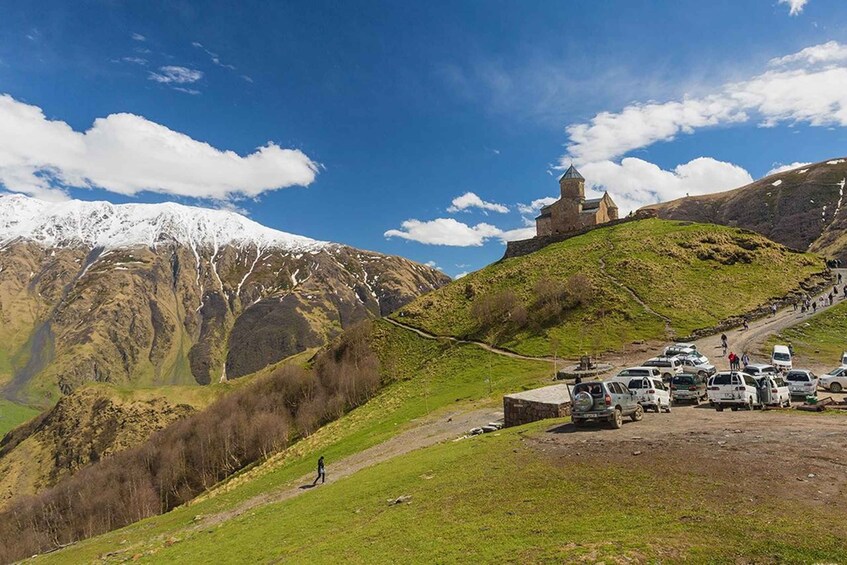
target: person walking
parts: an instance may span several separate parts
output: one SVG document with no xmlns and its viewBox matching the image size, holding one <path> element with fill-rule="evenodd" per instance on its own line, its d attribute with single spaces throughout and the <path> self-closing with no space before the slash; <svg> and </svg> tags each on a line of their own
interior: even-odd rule
<svg viewBox="0 0 847 565">
<path fill-rule="evenodd" d="M 322 484 L 325 483 L 325 468 L 324 457 L 323 455 L 318 458 L 317 474 L 318 473 L 313 483 L 313 486 L 317 484 L 318 480 L 320 480 Z"/>
<path fill-rule="evenodd" d="M 728 347 L 728 339 L 726 335 L 727 334 L 722 334 L 721 337 L 721 342 L 723 351 L 723 355 L 726 355 Z"/>
<path fill-rule="evenodd" d="M 817 307 L 817 302 L 815 301 L 812 302 L 812 307 L 813 313 L 816 313 Z"/>
<path fill-rule="evenodd" d="M 744 367 L 746 368 L 750 363 L 750 358 L 747 352 L 745 351 L 742 356 L 741 360 Z"/>
<path fill-rule="evenodd" d="M 776 303 L 773 303 L 771 307 L 772 316 L 775 317 L 777 313 L 778 307 Z"/>
<path fill-rule="evenodd" d="M 743 330 L 749 330 L 749 323 L 747 319 L 745 317 L 743 320 Z"/>
</svg>

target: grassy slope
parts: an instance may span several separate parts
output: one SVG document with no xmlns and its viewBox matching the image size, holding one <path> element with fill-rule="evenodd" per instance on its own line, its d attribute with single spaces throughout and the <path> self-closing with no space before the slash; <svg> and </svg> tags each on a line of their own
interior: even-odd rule
<svg viewBox="0 0 847 565">
<path fill-rule="evenodd" d="M 840 364 L 841 354 L 847 350 L 847 301 L 842 301 L 830 309 L 807 319 L 807 321 L 782 331 L 780 336 L 772 336 L 766 343 L 762 352 L 769 354 L 774 344 L 791 342 L 797 355 L 807 362 L 817 362 L 828 367 L 836 367 Z"/>
<path fill-rule="evenodd" d="M 431 414 L 445 413 L 455 406 L 468 407 L 499 406 L 502 392 L 540 386 L 549 380 L 552 368 L 549 363 L 511 359 L 488 353 L 473 345 L 460 345 L 445 341 L 425 340 L 408 331 L 397 328 L 385 322 L 375 322 L 374 327 L 374 343 L 381 356 L 386 377 L 395 380 L 368 403 L 321 429 L 307 439 L 276 455 L 263 465 L 245 471 L 191 505 L 84 542 L 53 555 L 61 561 L 86 561 L 119 547 L 124 539 L 129 546 L 162 537 L 166 538 L 192 526 L 195 516 L 226 510 L 251 497 L 286 485 L 312 471 L 317 452 L 324 454 L 328 461 L 334 461 L 385 441 L 408 427 L 412 420 Z M 493 376 L 489 387 L 486 381 L 489 374 Z"/>
<path fill-rule="evenodd" d="M 660 468 L 617 463 L 600 466 L 575 460 L 560 464 L 522 443 L 523 434 L 541 432 L 550 421 L 457 442 L 449 442 L 410 453 L 294 499 L 261 507 L 238 519 L 208 529 L 178 532 L 135 547 L 133 533 L 156 526 L 154 521 L 110 537 L 127 540 L 116 560 L 139 554 L 154 562 L 192 563 L 249 562 L 333 562 L 366 563 L 419 562 L 546 562 L 615 560 L 769 561 L 778 555 L 781 561 L 838 561 L 843 557 L 844 543 L 830 528 L 796 528 L 797 523 L 837 523 L 841 516 L 838 508 L 791 504 L 774 499 L 757 505 L 754 512 L 728 497 L 721 476 L 705 480 L 701 474 L 665 476 Z M 62 562 L 94 559 L 97 555 L 91 543 L 47 557 Z M 401 495 L 412 495 L 411 503 L 392 507 L 385 502 Z M 657 495 L 657 488 L 675 493 L 673 501 Z"/>
<path fill-rule="evenodd" d="M 394 315 L 398 319 L 439 335 L 487 337 L 475 335 L 476 328 L 470 314 L 472 299 L 468 299 L 469 289 L 476 296 L 508 288 L 514 291 L 528 305 L 532 300 L 533 285 L 541 278 L 563 279 L 580 272 L 591 279 L 600 296 L 589 305 L 568 313 L 560 325 L 538 332 L 522 331 L 501 345 L 528 355 L 548 355 L 552 353 L 552 341 L 559 341 L 559 355 L 569 356 L 620 348 L 624 343 L 640 340 L 662 339 L 666 336 L 664 320 L 644 308 L 599 270 L 601 259 L 605 261 L 608 273 L 631 289 L 654 311 L 669 318 L 675 335 L 684 336 L 697 329 L 713 326 L 723 319 L 749 311 L 773 298 L 785 295 L 811 274 L 822 270 L 821 262 L 814 255 L 794 253 L 759 236 L 728 227 L 657 220 L 646 220 L 602 229 L 550 246 L 530 255 L 501 261 L 421 298 Z M 726 264 L 732 255 L 749 257 L 752 261 Z"/>
<path fill-rule="evenodd" d="M 0 437 L 4 436 L 7 432 L 30 419 L 38 414 L 39 410 L 15 403 L 4 399 L 0 399 Z"/>
</svg>

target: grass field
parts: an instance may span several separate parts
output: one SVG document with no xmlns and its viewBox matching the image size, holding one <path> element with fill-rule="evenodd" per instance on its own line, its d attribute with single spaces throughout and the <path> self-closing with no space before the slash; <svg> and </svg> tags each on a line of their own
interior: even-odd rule
<svg viewBox="0 0 847 565">
<path fill-rule="evenodd" d="M 0 437 L 4 436 L 7 432 L 30 419 L 38 414 L 39 410 L 15 403 L 4 399 L 0 399 Z"/>
<path fill-rule="evenodd" d="M 627 342 L 667 338 L 665 317 L 673 334 L 684 337 L 697 329 L 712 327 L 724 319 L 750 311 L 797 288 L 803 280 L 824 268 L 819 258 L 810 254 L 796 253 L 755 234 L 727 227 L 650 219 L 601 229 L 547 247 L 530 255 L 501 261 L 420 298 L 393 316 L 399 320 L 438 335 L 449 335 L 490 341 L 492 335 L 480 332 L 471 310 L 476 297 L 511 289 L 526 306 L 533 302 L 534 285 L 541 279 L 563 280 L 578 273 L 586 277 L 595 293 L 591 302 L 567 312 L 559 322 L 549 327 L 515 331 L 500 343 L 504 347 L 524 354 L 540 356 L 556 353 L 567 356 L 618 349 Z M 642 306 L 629 292 L 615 284 L 615 280 L 631 289 L 647 307 Z"/>
<path fill-rule="evenodd" d="M 818 363 L 824 366 L 832 368 L 837 367 L 840 363 L 842 353 L 847 351 L 847 301 L 842 301 L 830 309 L 810 317 L 804 322 L 782 331 L 780 335 L 771 337 L 766 343 L 765 348 L 768 353 L 772 350 L 773 345 L 790 341 L 795 349 L 795 353 L 806 362 Z"/>
<path fill-rule="evenodd" d="M 798 528 L 796 524 L 829 524 L 839 521 L 839 509 L 773 499 L 746 509 L 721 476 L 706 477 L 696 472 L 665 475 L 661 465 L 647 463 L 637 466 L 615 459 L 605 463 L 589 458 L 548 455 L 527 439 L 536 439 L 555 422 L 547 421 L 483 436 L 432 446 L 369 468 L 291 500 L 260 507 L 240 517 L 209 528 L 191 529 L 189 516 L 182 512 L 182 529 L 159 533 L 157 521 L 149 521 L 110 536 L 112 546 L 98 539 L 47 557 L 48 562 L 94 560 L 99 552 L 116 551 L 115 561 L 138 556 L 142 561 L 173 563 L 267 562 L 352 563 L 439 562 L 601 562 L 689 561 L 696 562 L 839 562 L 846 547 L 835 529 L 823 527 Z M 394 505 L 387 503 L 401 496 L 411 496 L 409 503 Z"/>
</svg>

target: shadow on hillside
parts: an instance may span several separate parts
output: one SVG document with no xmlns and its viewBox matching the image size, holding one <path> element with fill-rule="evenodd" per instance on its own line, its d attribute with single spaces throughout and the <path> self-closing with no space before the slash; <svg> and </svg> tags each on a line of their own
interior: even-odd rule
<svg viewBox="0 0 847 565">
<path fill-rule="evenodd" d="M 299 488 L 302 490 L 306 490 L 314 488 L 318 485 L 315 484 L 310 483 L 302 485 Z"/>
<path fill-rule="evenodd" d="M 590 433 L 609 428 L 611 426 L 606 422 L 590 422 L 581 427 L 577 428 L 573 423 L 567 423 L 556 426 L 552 428 L 548 429 L 546 433 L 562 434 L 579 433 Z M 632 423 L 634 423 L 625 419 L 624 426 L 625 427 Z"/>
</svg>

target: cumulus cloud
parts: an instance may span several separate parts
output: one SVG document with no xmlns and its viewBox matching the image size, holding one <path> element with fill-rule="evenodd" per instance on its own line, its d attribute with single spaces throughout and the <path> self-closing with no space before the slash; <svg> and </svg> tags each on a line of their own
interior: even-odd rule
<svg viewBox="0 0 847 565">
<path fill-rule="evenodd" d="M 814 65 L 824 63 L 841 62 L 847 60 L 847 46 L 843 45 L 836 41 L 829 41 L 829 42 L 805 48 L 796 53 L 773 59 L 768 63 L 772 66 L 783 66 L 798 63 L 806 63 Z"/>
<path fill-rule="evenodd" d="M 201 71 L 180 66 L 164 66 L 159 68 L 159 72 L 150 72 L 148 78 L 159 83 L 170 84 L 188 84 L 196 82 L 203 78 L 204 73 Z"/>
<path fill-rule="evenodd" d="M 647 204 L 670 200 L 688 195 L 696 195 L 731 189 L 750 183 L 754 180 L 745 169 L 736 165 L 706 157 L 701 157 L 680 165 L 671 170 L 665 170 L 654 164 L 638 158 L 628 157 L 617 163 L 608 160 L 588 164 L 583 167 L 582 171 L 589 184 L 596 190 L 614 187 L 613 197 L 623 214 Z"/>
<path fill-rule="evenodd" d="M 63 196 L 62 187 L 99 188 L 126 195 L 147 191 L 181 196 L 225 200 L 240 196 L 255 197 L 267 191 L 296 185 L 308 186 L 315 178 L 319 166 L 299 150 L 284 149 L 270 142 L 245 156 L 217 148 L 139 116 L 125 113 L 98 118 L 87 132 L 78 132 L 63 121 L 47 119 L 39 107 L 20 102 L 5 94 L 0 96 L 0 184 L 8 190 L 43 197 L 58 198 Z"/>
<path fill-rule="evenodd" d="M 532 215 L 536 214 L 544 207 L 558 200 L 556 197 L 546 197 L 534 200 L 529 204 L 517 204 L 518 211 L 522 214 Z"/>
<path fill-rule="evenodd" d="M 446 210 L 451 213 L 468 210 L 470 208 L 478 208 L 487 211 L 491 211 L 501 213 L 507 213 L 509 210 L 507 206 L 500 204 L 483 201 L 479 196 L 472 192 L 468 192 L 453 199 L 450 207 Z"/>
<path fill-rule="evenodd" d="M 796 162 L 789 164 L 775 164 L 776 166 L 768 171 L 764 176 L 769 176 L 775 174 L 805 167 L 812 164 L 808 162 Z"/>
<path fill-rule="evenodd" d="M 439 218 L 429 221 L 421 221 L 414 219 L 410 219 L 403 222 L 400 230 L 394 229 L 384 232 L 386 238 L 397 237 L 425 244 L 462 247 L 481 246 L 489 238 L 496 237 L 501 234 L 501 230 L 492 225 L 485 223 L 479 223 L 473 227 L 452 218 Z"/>
<path fill-rule="evenodd" d="M 509 230 L 503 230 L 488 223 L 480 223 L 473 226 L 460 222 L 452 218 L 438 218 L 430 221 L 423 221 L 412 219 L 403 222 L 399 230 L 395 229 L 389 230 L 384 233 L 385 238 L 398 237 L 423 244 L 462 247 L 471 247 L 480 246 L 492 239 L 498 239 L 504 243 L 510 241 L 530 238 L 535 236 L 535 227 L 526 227 Z"/>
<path fill-rule="evenodd" d="M 809 0 L 779 0 L 779 4 L 785 4 L 789 5 L 789 13 L 792 17 L 800 14 Z"/>
<path fill-rule="evenodd" d="M 572 160 L 578 164 L 617 158 L 633 150 L 645 147 L 657 142 L 673 140 L 678 134 L 689 134 L 700 128 L 747 122 L 756 117 L 763 126 L 772 126 L 782 122 L 807 123 L 814 126 L 847 125 L 847 93 L 843 86 L 847 81 L 847 67 L 833 64 L 847 61 L 847 47 L 835 42 L 828 42 L 773 61 L 771 66 L 782 66 L 792 63 L 806 63 L 802 68 L 781 68 L 768 71 L 746 80 L 724 85 L 714 93 L 701 97 L 690 97 L 674 101 L 631 104 L 619 112 L 600 112 L 587 123 L 572 124 L 567 129 L 569 140 L 566 153 L 559 162 L 563 165 Z"/>
</svg>

